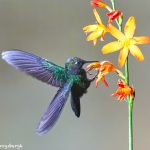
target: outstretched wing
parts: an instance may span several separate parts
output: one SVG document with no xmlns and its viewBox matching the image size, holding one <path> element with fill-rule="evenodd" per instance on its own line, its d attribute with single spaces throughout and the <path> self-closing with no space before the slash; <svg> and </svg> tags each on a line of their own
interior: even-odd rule
<svg viewBox="0 0 150 150">
<path fill-rule="evenodd" d="M 54 125 L 58 119 L 60 115 L 65 104 L 70 92 L 72 86 L 72 82 L 68 83 L 65 83 L 63 87 L 59 89 L 55 96 L 49 105 L 46 112 L 44 114 L 41 119 L 37 128 L 37 133 L 41 135 L 42 134 L 47 133 Z"/>
<path fill-rule="evenodd" d="M 2 59 L 3 59 L 9 64 L 17 69 L 26 73 L 36 78 L 53 86 L 60 87 L 62 87 L 65 82 L 66 82 L 67 78 L 65 71 L 66 70 L 62 67 L 58 66 L 53 63 L 35 55 L 24 51 L 18 50 L 9 50 L 2 52 Z"/>
</svg>

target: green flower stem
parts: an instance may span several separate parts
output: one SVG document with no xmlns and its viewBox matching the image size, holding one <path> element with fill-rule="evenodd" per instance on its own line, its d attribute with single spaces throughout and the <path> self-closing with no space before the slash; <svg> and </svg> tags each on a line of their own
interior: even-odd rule
<svg viewBox="0 0 150 150">
<path fill-rule="evenodd" d="M 127 99 L 128 103 L 128 113 L 129 127 L 129 150 L 133 150 L 133 123 L 132 120 L 133 122 L 132 116 L 133 118 L 133 100 L 130 95 L 129 97 L 128 95 Z M 128 57 L 125 64 L 125 80 L 128 85 L 129 85 L 129 74 L 128 61 Z"/>
<path fill-rule="evenodd" d="M 119 77 L 120 77 L 124 80 L 125 80 L 125 76 L 124 75 L 121 71 L 117 69 L 117 73 Z"/>
<path fill-rule="evenodd" d="M 111 0 L 113 10 L 117 9 L 115 7 L 115 0 Z"/>
<path fill-rule="evenodd" d="M 133 150 L 133 121 L 132 116 L 133 118 L 133 101 L 131 97 L 131 95 L 129 99 L 128 97 L 128 109 L 129 119 L 128 117 L 129 123 L 129 150 Z"/>
<path fill-rule="evenodd" d="M 132 116 L 133 118 L 133 100 L 131 96 L 129 96 L 127 97 L 128 105 L 128 114 L 129 128 L 129 150 L 133 150 L 133 121 L 132 123 L 133 119 Z M 127 57 L 125 65 L 125 81 L 129 86 L 129 70 L 128 61 L 128 57 Z M 112 4 L 113 10 L 115 10 L 115 0 L 110 0 Z M 119 28 L 119 30 L 122 30 L 122 20 L 120 24 L 118 22 L 117 24 Z"/>
<path fill-rule="evenodd" d="M 129 74 L 128 61 L 128 56 L 125 63 L 125 81 L 129 86 Z"/>
</svg>

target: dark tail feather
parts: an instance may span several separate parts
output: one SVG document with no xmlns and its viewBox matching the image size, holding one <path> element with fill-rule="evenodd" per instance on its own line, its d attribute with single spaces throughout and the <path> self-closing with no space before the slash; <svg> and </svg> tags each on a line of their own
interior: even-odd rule
<svg viewBox="0 0 150 150">
<path fill-rule="evenodd" d="M 73 95 L 71 95 L 71 107 L 77 117 L 80 117 L 80 109 L 81 111 L 80 104 L 80 98 L 76 97 L 73 97 Z"/>
<path fill-rule="evenodd" d="M 63 87 L 59 89 L 55 96 L 49 105 L 48 109 L 47 110 L 42 117 L 36 130 L 38 134 L 42 135 L 42 134 L 46 133 L 54 126 L 60 115 L 68 97 L 72 86 L 72 83 L 66 83 Z"/>
</svg>

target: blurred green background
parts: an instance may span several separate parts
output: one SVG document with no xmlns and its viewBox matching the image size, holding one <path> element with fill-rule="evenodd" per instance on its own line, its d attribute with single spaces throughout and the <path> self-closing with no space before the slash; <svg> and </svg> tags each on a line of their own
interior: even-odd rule
<svg viewBox="0 0 150 150">
<path fill-rule="evenodd" d="M 75 117 L 70 107 L 70 101 L 69 99 L 59 120 L 53 129 L 46 135 L 40 136 L 35 133 L 35 129 L 40 118 L 58 89 L 45 84 L 15 70 L 0 59 L 0 144 L 22 144 L 24 150 L 39 150 L 43 149 L 60 150 L 96 150 L 100 149 L 109 150 L 128 150 L 128 114 L 126 102 L 117 102 L 115 97 L 111 99 L 110 94 L 116 90 L 117 77 L 112 74 L 107 77 L 110 88 L 106 88 L 101 83 L 96 90 L 94 83 L 90 87 L 87 94 L 83 96 L 81 100 L 82 106 L 82 113 L 79 119 Z M 19 49 L 29 51 L 56 63 L 63 66 L 67 58 L 71 56 L 78 56 L 85 59 L 90 60 L 96 59 L 100 61 L 105 59 L 113 61 L 116 66 L 119 52 L 103 56 L 100 52 L 101 47 L 113 38 L 106 34 L 106 42 L 100 42 L 94 47 L 91 42 L 86 42 L 86 36 L 81 29 L 86 25 L 94 23 L 95 19 L 90 5 L 90 1 L 72 0 L 0 0 L 0 51 L 7 49 Z M 150 86 L 150 66 L 150 45 L 140 46 L 145 57 L 145 61 L 140 63 L 131 56 L 129 57 L 130 69 L 130 83 L 133 84 L 136 90 L 136 97 L 134 105 L 134 144 L 135 150 L 149 150 L 150 146 L 150 120 L 149 116 L 150 110 L 149 92 Z M 150 1 L 145 0 L 141 1 L 140 0 L 124 1 L 116 0 L 118 8 L 122 10 L 124 14 L 124 24 L 131 15 L 136 17 L 137 25 L 136 36 L 141 35 L 150 35 Z M 102 10 L 100 15 L 104 18 L 106 11 Z M 104 19 L 104 22 L 108 21 Z"/>
</svg>

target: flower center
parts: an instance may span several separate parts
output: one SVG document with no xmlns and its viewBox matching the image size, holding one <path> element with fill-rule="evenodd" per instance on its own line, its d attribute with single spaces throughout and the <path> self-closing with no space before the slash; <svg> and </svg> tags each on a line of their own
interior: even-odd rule
<svg viewBox="0 0 150 150">
<path fill-rule="evenodd" d="M 123 45 L 125 46 L 123 47 L 128 47 L 131 43 L 131 39 L 127 39 L 125 40 Z"/>
<path fill-rule="evenodd" d="M 128 46 L 132 45 L 136 44 L 136 40 L 132 38 L 128 39 L 130 38 L 126 39 L 123 41 L 122 40 L 123 44 L 124 47 L 130 47 Z"/>
</svg>

